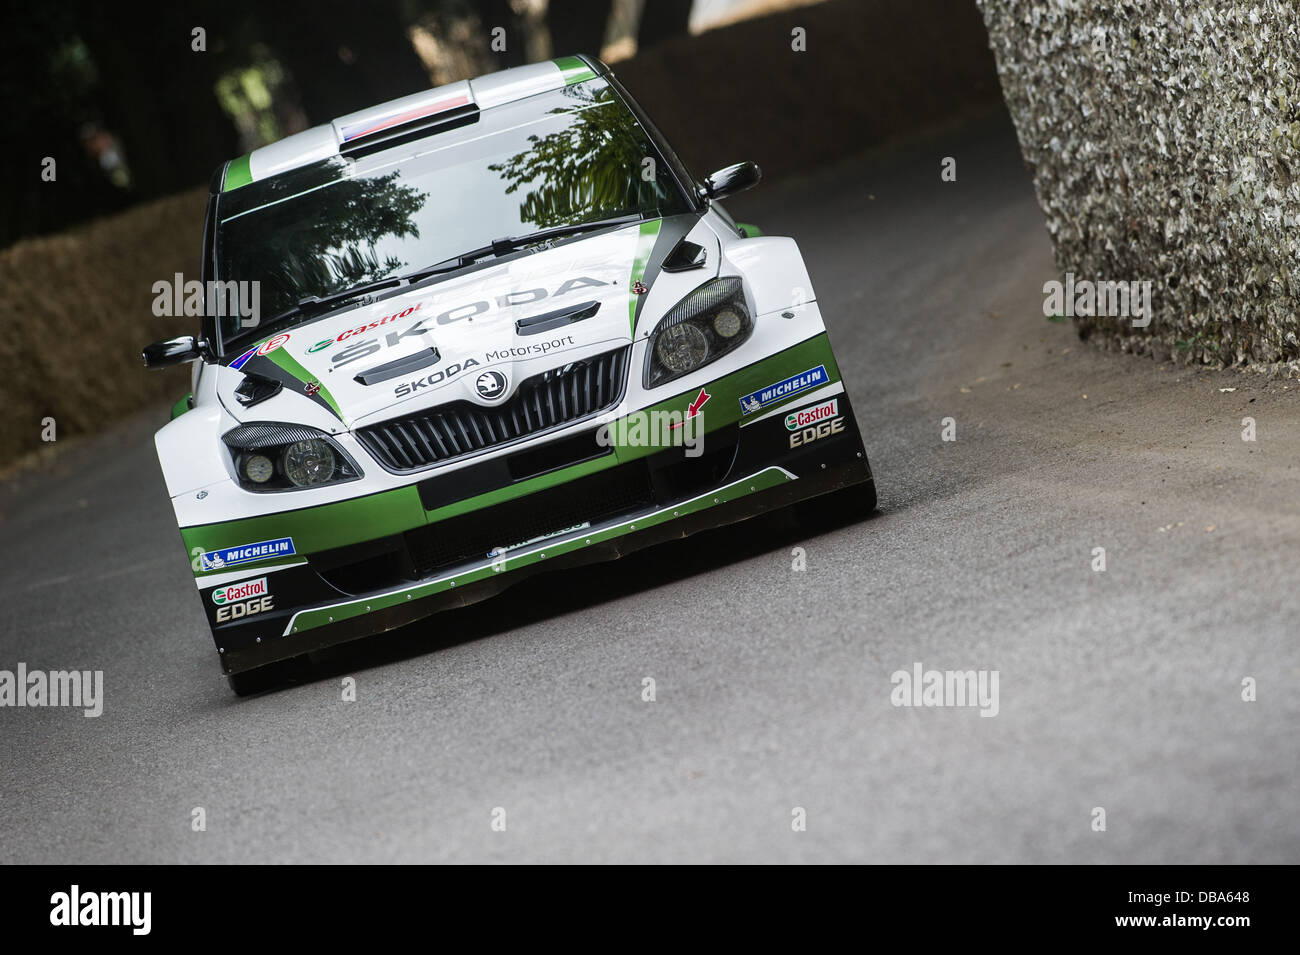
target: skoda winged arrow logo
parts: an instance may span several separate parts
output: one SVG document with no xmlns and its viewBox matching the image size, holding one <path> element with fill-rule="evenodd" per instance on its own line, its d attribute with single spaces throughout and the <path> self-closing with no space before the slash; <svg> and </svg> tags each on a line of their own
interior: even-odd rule
<svg viewBox="0 0 1300 955">
<path fill-rule="evenodd" d="M 486 399 L 494 399 L 500 396 L 505 390 L 507 386 L 507 380 L 504 375 L 496 371 L 486 371 L 477 378 L 475 386 L 479 395 Z"/>
</svg>

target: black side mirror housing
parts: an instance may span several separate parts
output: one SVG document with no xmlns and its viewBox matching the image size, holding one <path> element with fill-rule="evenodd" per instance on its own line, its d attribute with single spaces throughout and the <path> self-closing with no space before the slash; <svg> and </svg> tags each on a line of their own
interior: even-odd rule
<svg viewBox="0 0 1300 955">
<path fill-rule="evenodd" d="M 718 199 L 744 191 L 758 184 L 761 179 L 761 170 L 757 163 L 747 161 L 726 167 L 713 173 L 705 179 L 703 185 L 706 196 L 712 199 Z"/>
<path fill-rule="evenodd" d="M 198 360 L 204 356 L 201 342 L 193 336 L 183 336 L 153 343 L 145 347 L 142 353 L 144 365 L 151 369 L 159 369 Z"/>
</svg>

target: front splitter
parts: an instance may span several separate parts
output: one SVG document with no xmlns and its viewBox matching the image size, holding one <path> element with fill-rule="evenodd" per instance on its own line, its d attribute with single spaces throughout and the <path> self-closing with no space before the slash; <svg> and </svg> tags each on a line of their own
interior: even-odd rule
<svg viewBox="0 0 1300 955">
<path fill-rule="evenodd" d="M 395 629 L 442 611 L 467 606 L 491 597 L 536 574 L 618 559 L 626 554 L 712 528 L 724 526 L 816 496 L 873 480 L 865 454 L 859 449 L 854 456 L 834 462 L 823 461 L 800 477 L 776 465 L 677 504 L 542 544 L 526 552 L 462 570 L 449 576 L 294 614 L 282 637 L 265 639 L 250 647 L 225 651 L 221 656 L 225 673 L 237 673 Z"/>
</svg>

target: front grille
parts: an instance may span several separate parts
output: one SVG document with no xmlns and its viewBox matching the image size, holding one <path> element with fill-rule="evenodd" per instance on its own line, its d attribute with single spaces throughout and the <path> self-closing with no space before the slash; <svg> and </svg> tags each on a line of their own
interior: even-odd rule
<svg viewBox="0 0 1300 955">
<path fill-rule="evenodd" d="M 356 436 L 387 469 L 400 472 L 416 470 L 526 438 L 587 418 L 615 406 L 621 398 L 626 382 L 630 346 L 591 357 L 527 378 L 506 403 L 489 409 L 464 400 L 456 401 L 356 430 Z"/>
<path fill-rule="evenodd" d="M 462 563 L 485 560 L 494 554 L 515 549 L 520 544 L 586 524 L 597 525 L 616 517 L 653 507 L 654 493 L 647 462 L 640 461 L 618 466 L 545 490 L 407 532 L 404 538 L 418 577 L 426 577 Z"/>
</svg>

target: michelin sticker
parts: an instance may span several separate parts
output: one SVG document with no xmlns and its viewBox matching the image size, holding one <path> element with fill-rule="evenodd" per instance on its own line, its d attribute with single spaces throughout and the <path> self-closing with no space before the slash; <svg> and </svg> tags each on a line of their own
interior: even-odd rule
<svg viewBox="0 0 1300 955">
<path fill-rule="evenodd" d="M 273 540 L 219 549 L 201 555 L 201 567 L 206 571 L 221 569 L 230 566 L 255 561 L 271 559 L 295 554 L 292 537 Z"/>
<path fill-rule="evenodd" d="M 763 388 L 739 399 L 743 416 L 760 410 L 764 407 L 789 397 L 829 383 L 829 377 L 824 365 L 820 365 Z"/>
</svg>

